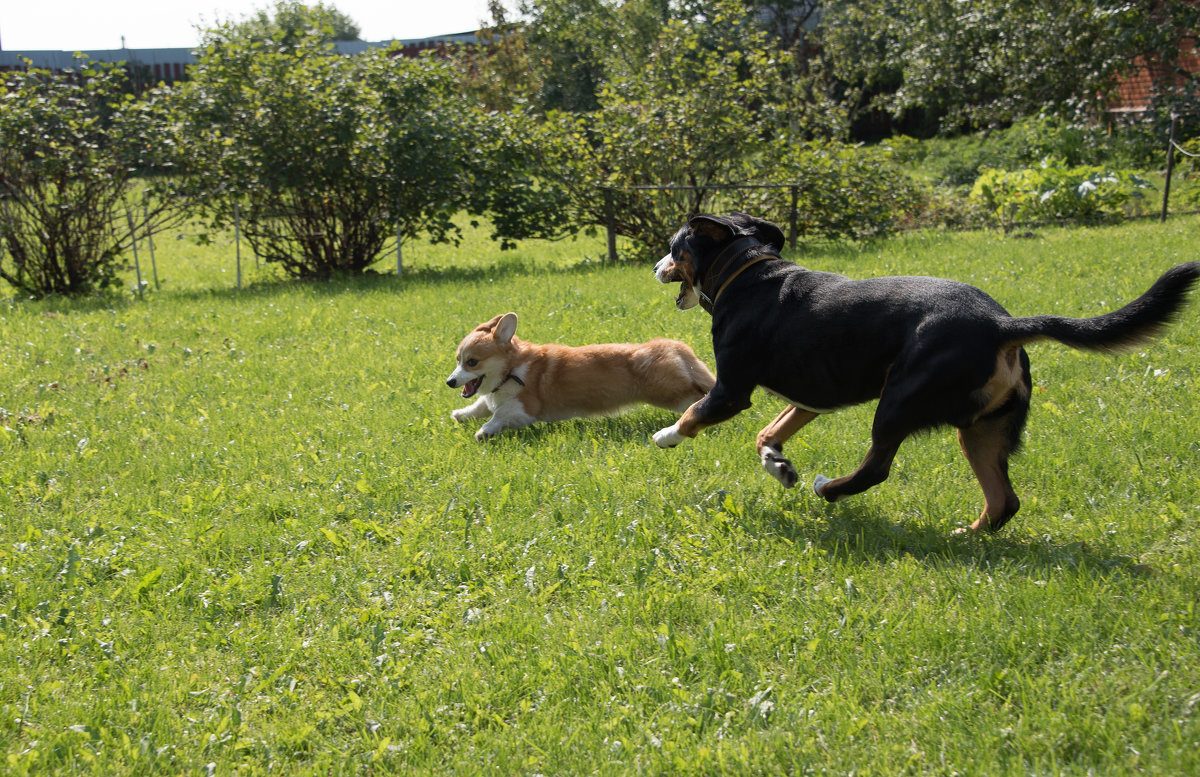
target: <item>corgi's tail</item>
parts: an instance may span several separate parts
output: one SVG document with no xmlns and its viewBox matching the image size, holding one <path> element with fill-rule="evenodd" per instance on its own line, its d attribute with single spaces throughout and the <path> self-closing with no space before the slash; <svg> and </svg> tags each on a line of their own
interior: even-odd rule
<svg viewBox="0 0 1200 777">
<path fill-rule="evenodd" d="M 1185 303 L 1189 292 L 1200 276 L 1200 262 L 1189 262 L 1177 266 L 1164 273 L 1144 294 L 1118 310 L 1095 317 L 1078 319 L 1048 315 L 1004 319 L 1002 323 L 1002 332 L 1008 342 L 1024 344 L 1044 339 L 1051 339 L 1077 349 L 1105 351 L 1117 351 L 1133 347 L 1152 339 L 1174 320 Z"/>
</svg>

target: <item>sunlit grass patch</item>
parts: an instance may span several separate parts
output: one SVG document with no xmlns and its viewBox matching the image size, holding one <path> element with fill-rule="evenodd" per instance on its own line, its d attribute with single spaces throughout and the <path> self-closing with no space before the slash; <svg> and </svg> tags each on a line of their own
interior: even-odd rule
<svg viewBox="0 0 1200 777">
<path fill-rule="evenodd" d="M 906 441 L 887 483 L 832 506 L 807 490 L 813 474 L 842 474 L 858 464 L 869 442 L 870 405 L 817 420 L 788 445 L 803 485 L 786 492 L 757 465 L 753 436 L 781 407 L 760 391 L 751 410 L 674 450 L 657 450 L 649 435 L 674 419 L 662 410 L 534 426 L 481 445 L 448 415 L 463 400 L 444 384 L 458 340 L 475 324 L 508 309 L 521 314 L 523 338 L 572 344 L 676 336 L 712 363 L 707 316 L 674 310 L 673 294 L 642 265 L 604 266 L 596 243 L 532 245 L 501 255 L 483 235 L 457 248 L 413 248 L 404 273 L 314 284 L 255 277 L 240 291 L 229 280 L 229 243 L 183 253 L 159 249 L 162 291 L 79 302 L 0 302 L 0 730 L 6 773 L 225 773 L 626 774 L 734 773 L 1191 774 L 1199 765 L 1197 601 L 1200 435 L 1200 304 L 1194 302 L 1159 342 L 1111 358 L 1041 343 L 1031 350 L 1035 392 L 1026 444 L 1011 466 L 1024 509 L 1000 535 L 980 539 L 951 534 L 978 514 L 981 495 L 949 429 Z M 1195 219 L 1090 230 L 1046 230 L 1034 236 L 915 234 L 854 248 L 807 249 L 796 261 L 861 277 L 889 273 L 944 275 L 980 285 L 1015 314 L 1095 315 L 1135 297 L 1170 265 L 1193 258 Z"/>
</svg>

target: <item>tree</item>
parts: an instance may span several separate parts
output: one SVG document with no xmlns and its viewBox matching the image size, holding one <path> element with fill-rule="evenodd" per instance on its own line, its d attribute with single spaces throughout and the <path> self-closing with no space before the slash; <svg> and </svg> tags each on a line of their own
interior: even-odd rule
<svg viewBox="0 0 1200 777">
<path fill-rule="evenodd" d="M 458 239 L 457 214 L 503 207 L 507 212 L 493 220 L 501 241 L 523 237 L 541 226 L 522 210 L 535 204 L 516 191 L 530 185 L 503 114 L 490 115 L 463 97 L 455 62 L 431 56 L 413 60 L 379 48 L 353 56 L 338 56 L 313 27 L 284 47 L 274 37 L 247 36 L 235 24 L 211 30 L 181 96 L 179 119 L 188 143 L 183 167 L 191 187 L 214 192 L 205 205 L 214 225 L 228 225 L 236 215 L 256 254 L 296 277 L 325 277 L 335 273 L 363 271 L 378 259 L 394 238 L 402 242 L 426 236 L 436 241 Z"/>
<path fill-rule="evenodd" d="M 663 25 L 676 16 L 671 0 L 626 0 L 620 4 L 604 0 L 521 0 L 517 3 L 518 17 L 514 21 L 499 1 L 488 2 L 493 22 L 482 33 L 488 45 L 469 54 L 473 61 L 470 79 L 473 88 L 494 105 L 526 104 L 540 113 L 555 110 L 583 112 L 597 110 L 600 90 L 610 78 L 610 68 L 615 64 L 636 67 L 645 62 L 646 53 L 651 49 Z"/>
<path fill-rule="evenodd" d="M 943 132 L 1005 125 L 1020 117 L 1042 112 L 1096 114 L 1102 109 L 1119 76 L 1131 67 L 1135 57 L 1153 49 L 1170 58 L 1172 45 L 1177 59 L 1180 40 L 1195 20 L 1195 4 L 1182 0 L 1136 3 L 1119 0 L 852 0 L 827 5 L 821 32 L 824 55 L 845 90 L 845 99 L 857 115 L 881 108 L 897 119 L 923 113 L 929 115 Z"/>
<path fill-rule="evenodd" d="M 622 69 L 601 91 L 598 110 L 589 114 L 551 112 L 538 137 L 543 175 L 569 200 L 570 223 L 576 228 L 614 222 L 618 234 L 633 240 L 646 257 L 660 251 L 664 240 L 685 215 L 704 210 L 719 185 L 743 180 L 749 160 L 761 152 L 769 114 L 758 109 L 771 91 L 774 70 L 760 43 L 761 32 L 752 30 L 739 15 L 711 21 L 728 26 L 724 35 L 680 22 L 668 22 L 642 68 Z M 700 188 L 663 194 L 630 187 L 674 184 Z"/>
<path fill-rule="evenodd" d="M 162 94 L 153 93 L 138 101 L 125 92 L 125 74 L 119 65 L 85 63 L 78 71 L 58 73 L 34 69 L 8 74 L 0 89 L 0 275 L 22 294 L 38 297 L 54 294 L 83 295 L 117 284 L 118 257 L 132 245 L 133 233 L 164 226 L 181 216 L 183 199 L 154 196 L 156 188 L 170 180 L 134 177 L 156 172 L 173 146 L 169 124 L 162 119 Z M 144 199 L 133 194 L 142 185 Z"/>
<path fill-rule="evenodd" d="M 321 1 L 313 6 L 294 0 L 278 0 L 272 8 L 259 10 L 247 16 L 240 22 L 234 22 L 226 27 L 239 36 L 252 40 L 275 41 L 289 47 L 307 37 L 315 37 L 324 42 L 359 40 L 361 32 L 357 24 L 349 17 L 332 6 L 325 6 Z"/>
</svg>

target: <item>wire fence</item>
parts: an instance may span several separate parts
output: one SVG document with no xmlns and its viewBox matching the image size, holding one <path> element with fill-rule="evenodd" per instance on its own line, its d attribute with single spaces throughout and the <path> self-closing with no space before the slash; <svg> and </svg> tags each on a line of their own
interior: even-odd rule
<svg viewBox="0 0 1200 777">
<path fill-rule="evenodd" d="M 700 193 L 695 201 L 708 200 L 708 209 L 716 213 L 723 207 L 732 210 L 746 209 L 736 198 L 707 197 L 711 194 L 776 190 L 788 190 L 789 196 L 781 220 L 786 223 L 786 237 L 790 249 L 796 250 L 801 219 L 799 200 L 802 183 L 745 183 L 698 185 L 670 184 L 655 185 L 601 186 L 597 188 L 604 199 L 607 259 L 611 262 L 617 262 L 617 216 L 613 196 L 619 192 Z M 142 223 L 147 225 L 139 237 L 132 211 L 126 211 L 132 245 L 133 267 L 136 277 L 136 291 L 139 298 L 149 283 L 142 276 L 140 243 L 144 238 L 149 255 L 151 276 L 156 290 L 160 287 L 156 257 L 155 230 L 148 226 L 148 216 L 144 212 Z M 1157 216 L 1129 217 L 1134 218 L 1157 218 L 1164 223 L 1168 216 L 1176 154 L 1193 159 L 1200 159 L 1200 154 L 1187 150 L 1176 139 L 1178 117 L 1172 116 L 1166 151 L 1166 166 L 1161 208 Z M 233 224 L 235 251 L 236 287 L 240 289 L 243 285 L 242 239 L 243 235 L 240 210 L 235 204 Z M 1047 226 L 1077 223 L 1069 220 L 1003 224 L 1006 231 L 1014 228 L 1027 229 Z M 398 226 L 395 244 L 395 272 L 398 277 L 404 272 L 401 234 Z M 0 222 L 0 261 L 4 260 L 3 225 Z M 1200 212 L 1195 209 L 1178 211 L 1181 216 Z M 256 267 L 261 262 L 255 252 L 254 260 Z M 143 201 L 143 209 L 149 207 Z"/>
<path fill-rule="evenodd" d="M 611 262 L 617 261 L 616 241 L 617 233 L 617 223 L 613 198 L 614 193 L 622 191 L 695 192 L 707 193 L 746 190 L 790 190 L 790 206 L 787 211 L 788 238 L 789 246 L 794 250 L 797 242 L 798 228 L 798 201 L 801 184 L 797 183 L 774 184 L 766 183 L 748 183 L 742 184 L 684 185 L 673 184 L 655 185 L 638 185 L 622 187 L 606 186 L 598 187 L 605 199 L 607 258 Z M 696 214 L 687 214 L 689 217 Z"/>
<path fill-rule="evenodd" d="M 799 195 L 802 183 L 744 183 L 739 184 L 686 185 L 678 184 L 617 186 L 597 186 L 604 198 L 607 257 L 611 263 L 617 261 L 616 239 L 618 234 L 617 221 L 613 200 L 616 192 L 689 192 L 701 194 L 695 200 L 704 200 L 707 193 L 746 190 L 777 190 L 786 189 L 790 191 L 790 203 L 784 214 L 787 226 L 786 234 L 789 247 L 796 250 L 800 222 Z M 1172 178 L 1174 174 L 1174 155 L 1178 153 L 1189 158 L 1200 158 L 1200 154 L 1189 152 L 1176 141 L 1178 117 L 1173 114 L 1166 149 L 1166 168 L 1161 208 L 1158 214 L 1134 215 L 1124 217 L 1130 220 L 1154 218 L 1165 221 L 1168 215 Z M 1072 218 L 1050 221 L 1032 221 L 997 224 L 1007 232 L 1016 229 L 1029 229 L 1048 226 L 1077 224 L 1081 222 Z M 990 228 L 990 223 L 974 226 L 947 227 L 959 231 L 966 229 Z M 1200 212 L 1193 209 L 1177 211 L 1180 215 L 1192 215 Z M 906 228 L 910 230 L 925 228 L 919 225 Z M 709 208 L 714 213 L 720 208 Z"/>
</svg>

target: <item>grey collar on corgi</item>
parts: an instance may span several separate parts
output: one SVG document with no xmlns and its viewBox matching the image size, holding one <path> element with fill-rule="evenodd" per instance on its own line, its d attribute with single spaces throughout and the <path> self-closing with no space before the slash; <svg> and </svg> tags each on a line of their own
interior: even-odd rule
<svg viewBox="0 0 1200 777">
<path fill-rule="evenodd" d="M 446 381 L 451 388 L 461 388 L 463 399 L 477 397 L 471 405 L 452 411 L 452 418 L 460 422 L 476 418 L 489 418 L 475 435 L 479 440 L 538 421 L 551 421 L 591 415 L 611 414 L 633 404 L 645 403 L 681 412 L 703 397 L 716 381 L 712 374 L 685 343 L 661 338 L 642 344 L 608 344 L 573 347 L 555 344 L 537 345 L 516 338 L 517 314 L 508 312 L 479 325 L 462 340 L 456 354 L 457 366 Z"/>
</svg>

